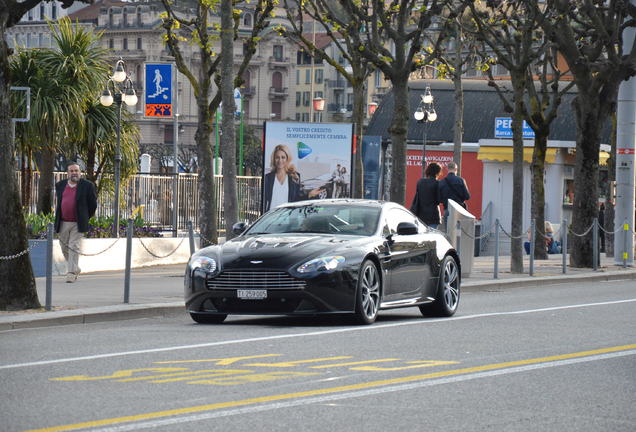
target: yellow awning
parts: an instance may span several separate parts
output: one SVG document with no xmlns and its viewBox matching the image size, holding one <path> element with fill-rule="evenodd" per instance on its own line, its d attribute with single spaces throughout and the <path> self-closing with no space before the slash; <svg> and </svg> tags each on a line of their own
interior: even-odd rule
<svg viewBox="0 0 636 432">
<path fill-rule="evenodd" d="M 478 160 L 488 160 L 513 162 L 513 151 L 512 147 L 486 146 L 480 146 L 478 154 Z M 547 148 L 545 162 L 550 163 L 554 163 L 556 156 L 557 148 Z M 532 163 L 533 147 L 524 147 L 524 162 Z"/>
</svg>

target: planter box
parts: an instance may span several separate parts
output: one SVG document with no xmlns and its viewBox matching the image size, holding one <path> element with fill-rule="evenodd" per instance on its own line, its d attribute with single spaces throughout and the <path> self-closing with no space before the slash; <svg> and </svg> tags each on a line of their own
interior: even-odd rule
<svg viewBox="0 0 636 432">
<path fill-rule="evenodd" d="M 189 241 L 186 236 L 185 238 L 133 238 L 132 243 L 131 268 L 136 268 L 155 265 L 186 264 L 190 256 Z M 126 246 L 126 238 L 87 239 L 83 238 L 81 242 L 81 254 L 79 260 L 79 266 L 83 273 L 101 271 L 125 269 Z M 46 240 L 29 240 L 29 244 L 32 248 L 30 254 L 31 261 L 35 277 L 46 277 Z M 53 266 L 52 271 L 53 275 L 65 275 L 67 266 L 60 247 L 59 240 L 53 240 Z"/>
</svg>

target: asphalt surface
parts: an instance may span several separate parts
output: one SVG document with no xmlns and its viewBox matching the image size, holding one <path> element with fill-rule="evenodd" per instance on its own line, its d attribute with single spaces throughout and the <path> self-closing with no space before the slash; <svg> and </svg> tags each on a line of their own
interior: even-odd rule
<svg viewBox="0 0 636 432">
<path fill-rule="evenodd" d="M 185 264 L 132 269 L 128 304 L 124 302 L 124 271 L 81 274 L 76 282 L 71 284 L 65 283 L 65 276 L 54 276 L 52 281 L 51 300 L 52 309 L 46 312 L 46 278 L 36 278 L 37 291 L 42 308 L 36 310 L 0 312 L 0 331 L 4 330 L 131 319 L 185 312 L 183 300 L 183 280 Z M 525 257 L 525 274 L 510 274 L 510 257 L 499 257 L 497 279 L 494 278 L 494 257 L 475 257 L 472 273 L 462 280 L 462 290 L 495 290 L 499 287 L 519 287 L 580 281 L 636 280 L 636 268 L 616 265 L 613 258 L 602 257 L 600 266 L 597 271 L 567 267 L 564 274 L 561 255 L 550 255 L 549 260 L 535 260 L 533 276 L 529 276 L 529 257 Z"/>
</svg>

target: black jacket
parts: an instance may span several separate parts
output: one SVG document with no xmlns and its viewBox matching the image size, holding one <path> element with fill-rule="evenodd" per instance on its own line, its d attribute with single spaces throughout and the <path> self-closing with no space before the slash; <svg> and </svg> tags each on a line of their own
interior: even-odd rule
<svg viewBox="0 0 636 432">
<path fill-rule="evenodd" d="M 448 199 L 451 199 L 464 207 L 464 202 L 470 199 L 470 195 L 467 189 L 464 179 L 455 175 L 454 173 L 449 173 L 444 179 L 439 182 L 441 198 L 445 209 L 448 209 Z"/>
<path fill-rule="evenodd" d="M 438 206 L 441 202 L 439 183 L 435 178 L 421 178 L 417 183 L 415 195 L 411 207 L 411 211 L 421 220 L 427 224 L 440 224 L 440 215 Z"/>
<path fill-rule="evenodd" d="M 89 219 L 94 215 L 97 208 L 97 200 L 95 186 L 92 182 L 81 178 L 78 183 L 76 197 L 76 204 L 78 232 L 87 232 L 89 229 Z M 55 217 L 55 231 L 59 232 L 61 224 L 61 211 L 62 195 L 67 185 L 68 179 L 57 182 L 55 186 L 57 199 Z"/>
<path fill-rule="evenodd" d="M 263 183 L 264 187 L 263 198 L 263 211 L 266 212 L 270 210 L 274 181 L 276 177 L 276 172 L 271 172 L 266 174 Z M 291 175 L 288 175 L 288 202 L 298 201 L 304 199 L 300 182 L 294 181 Z"/>
</svg>

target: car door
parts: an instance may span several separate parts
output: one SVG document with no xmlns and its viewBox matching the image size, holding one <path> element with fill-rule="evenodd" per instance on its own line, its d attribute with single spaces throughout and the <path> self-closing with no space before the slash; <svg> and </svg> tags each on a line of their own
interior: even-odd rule
<svg viewBox="0 0 636 432">
<path fill-rule="evenodd" d="M 430 254 L 435 250 L 435 243 L 427 240 L 427 228 L 412 214 L 404 209 L 395 207 L 386 211 L 383 231 L 387 252 L 384 258 L 385 265 L 388 270 L 388 281 L 384 289 L 384 303 L 400 302 L 422 297 L 426 291 L 430 277 Z M 409 235 L 397 235 L 397 228 L 400 222 L 409 222 L 418 226 L 418 233 Z"/>
</svg>

